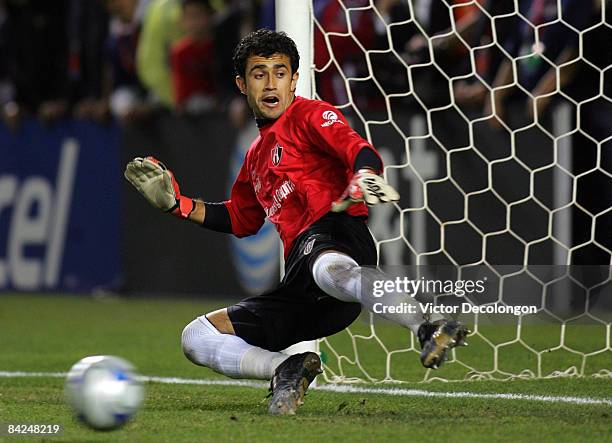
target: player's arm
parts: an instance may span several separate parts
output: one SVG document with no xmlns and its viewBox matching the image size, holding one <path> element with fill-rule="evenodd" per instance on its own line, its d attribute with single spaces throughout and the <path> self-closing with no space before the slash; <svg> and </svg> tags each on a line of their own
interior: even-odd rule
<svg viewBox="0 0 612 443">
<path fill-rule="evenodd" d="M 313 145 L 338 158 L 349 168 L 353 171 L 353 175 L 345 191 L 332 205 L 332 212 L 342 212 L 355 203 L 365 202 L 368 206 L 400 200 L 396 190 L 385 181 L 380 175 L 383 171 L 383 164 L 379 154 L 372 146 L 351 128 L 342 114 L 330 105 L 327 105 L 311 112 L 307 121 L 307 125 L 303 128 Z"/>
<path fill-rule="evenodd" d="M 232 233 L 240 237 L 256 233 L 264 222 L 265 214 L 255 198 L 249 199 L 250 193 L 254 193 L 245 177 L 246 172 L 244 165 L 232 190 L 232 199 L 225 202 L 213 203 L 205 202 L 182 195 L 180 188 L 172 172 L 161 162 L 153 157 L 138 157 L 128 163 L 124 175 L 129 182 L 155 207 L 178 218 L 185 219 L 212 230 L 228 233 Z"/>
<path fill-rule="evenodd" d="M 172 172 L 161 162 L 153 157 L 149 156 L 147 157 L 138 157 L 127 164 L 124 174 L 125 178 L 145 197 L 150 204 L 165 212 L 182 219 L 190 219 L 196 207 L 196 200 L 182 195 L 178 184 Z M 204 219 L 205 211 L 198 211 L 198 215 Z"/>
<path fill-rule="evenodd" d="M 399 200 L 399 195 L 397 191 L 385 181 L 383 177 L 379 175 L 382 171 L 382 162 L 373 149 L 369 147 L 363 147 L 359 152 L 355 160 L 353 167 L 353 175 L 349 184 L 341 196 L 332 205 L 332 212 L 340 212 L 344 211 L 354 204 L 364 202 L 369 206 L 371 206 L 381 203 L 387 203 Z"/>
</svg>

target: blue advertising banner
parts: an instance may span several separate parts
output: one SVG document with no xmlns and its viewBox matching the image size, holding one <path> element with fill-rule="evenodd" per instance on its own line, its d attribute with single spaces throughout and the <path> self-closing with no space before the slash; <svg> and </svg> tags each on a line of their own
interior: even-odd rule
<svg viewBox="0 0 612 443">
<path fill-rule="evenodd" d="M 24 122 L 15 133 L 0 125 L 0 291 L 89 291 L 97 287 L 113 287 L 120 283 L 121 275 L 119 226 L 120 218 L 120 130 L 114 126 L 102 126 L 82 121 L 66 121 L 44 127 L 34 119 Z"/>
</svg>

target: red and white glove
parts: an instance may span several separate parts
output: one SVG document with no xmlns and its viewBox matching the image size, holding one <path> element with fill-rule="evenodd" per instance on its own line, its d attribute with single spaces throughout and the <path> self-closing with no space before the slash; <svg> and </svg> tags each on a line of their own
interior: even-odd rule
<svg viewBox="0 0 612 443">
<path fill-rule="evenodd" d="M 332 204 L 332 212 L 341 212 L 347 209 L 354 204 L 364 202 L 369 206 L 387 202 L 398 201 L 400 197 L 397 191 L 386 182 L 382 177 L 378 175 L 371 169 L 364 168 L 357 171 L 353 176 L 348 186 L 340 198 Z"/>
<path fill-rule="evenodd" d="M 125 178 L 154 206 L 177 217 L 187 219 L 195 207 L 195 203 L 193 199 L 181 195 L 178 183 L 176 181 L 172 172 L 161 162 L 153 157 L 149 156 L 144 158 L 138 157 L 127 164 L 124 174 Z"/>
</svg>

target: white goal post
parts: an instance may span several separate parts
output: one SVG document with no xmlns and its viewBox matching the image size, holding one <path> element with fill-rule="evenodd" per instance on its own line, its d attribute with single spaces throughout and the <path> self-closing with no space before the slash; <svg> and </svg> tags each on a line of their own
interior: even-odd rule
<svg viewBox="0 0 612 443">
<path fill-rule="evenodd" d="M 610 67 L 593 58 L 598 35 L 610 33 L 608 4 L 601 0 L 586 23 L 579 26 L 563 5 L 573 3 L 557 0 L 554 19 L 532 23 L 517 1 L 508 0 L 506 10 L 494 12 L 484 0 L 331 0 L 314 3 L 318 8 L 315 14 L 312 0 L 276 0 L 277 30 L 286 31 L 296 42 L 301 56 L 298 95 L 330 101 L 347 115 L 354 127 L 380 151 L 385 161 L 385 178 L 400 191 L 400 203 L 372 209 L 369 223 L 379 252 L 379 266 L 424 266 L 441 264 L 455 268 L 460 279 L 476 267 L 495 282 L 494 295 L 485 304 L 510 306 L 535 287 L 537 314 L 505 318 L 476 314 L 466 319 L 473 331 L 469 338 L 470 347 L 452 352 L 446 364 L 436 372 L 418 367 L 419 343 L 410 332 L 367 315 L 338 336 L 301 344 L 290 351 L 316 350 L 323 356 L 326 382 L 415 382 L 441 380 L 540 378 L 563 376 L 611 377 L 612 363 L 612 156 Z M 542 36 L 556 25 L 576 42 L 556 59 L 547 59 Z M 546 64 L 549 90 L 526 87 L 521 77 L 522 66 Z M 435 2 L 447 15 L 448 28 L 434 32 L 427 27 L 426 10 Z M 480 67 L 484 59 L 490 66 L 495 56 L 509 67 L 505 83 L 484 76 Z M 473 110 L 460 97 L 466 85 L 481 86 L 481 100 L 490 107 Z M 481 38 L 468 38 L 460 18 L 468 10 L 484 24 Z M 418 57 L 411 57 L 408 43 L 395 47 L 403 32 L 422 36 L 426 44 Z M 533 44 L 512 53 L 504 43 L 518 29 L 534 38 Z M 450 40 L 458 47 L 467 67 L 461 73 L 445 59 Z M 330 57 L 315 65 L 315 49 L 326 49 Z M 575 93 L 568 84 L 570 77 L 584 85 Z M 600 279 L 585 279 L 575 275 L 577 269 L 585 275 L 600 274 Z M 495 97 L 515 96 L 507 107 Z M 443 303 L 447 294 L 434 294 L 434 303 Z M 607 129 L 598 122 L 610 111 Z M 403 13 L 396 17 L 389 14 L 389 5 Z M 351 58 L 338 51 L 351 46 Z M 325 21 L 334 13 L 333 30 Z"/>
<path fill-rule="evenodd" d="M 276 20 L 276 30 L 286 32 L 289 37 L 291 37 L 296 44 L 300 57 L 300 62 L 298 70 L 301 74 L 301 76 L 297 83 L 296 94 L 306 98 L 313 98 L 313 90 L 314 78 L 311 73 L 313 56 L 312 53 L 312 9 L 311 0 L 276 0 L 275 6 Z M 308 341 L 295 344 L 283 351 L 289 354 L 295 354 L 309 351 L 318 352 L 319 350 L 317 341 Z M 284 257 L 282 244 L 281 243 L 280 260 L 281 277 L 283 276 L 284 268 Z"/>
</svg>

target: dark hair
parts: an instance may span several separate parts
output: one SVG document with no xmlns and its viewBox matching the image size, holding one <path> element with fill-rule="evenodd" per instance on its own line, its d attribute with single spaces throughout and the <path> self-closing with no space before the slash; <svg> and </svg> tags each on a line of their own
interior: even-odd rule
<svg viewBox="0 0 612 443">
<path fill-rule="evenodd" d="M 269 57 L 275 54 L 283 54 L 288 56 L 290 60 L 292 74 L 298 71 L 299 63 L 299 55 L 294 41 L 283 32 L 277 32 L 266 29 L 259 29 L 248 34 L 239 42 L 234 51 L 233 59 L 235 74 L 245 78 L 247 58 L 254 55 L 264 57 Z"/>
</svg>

